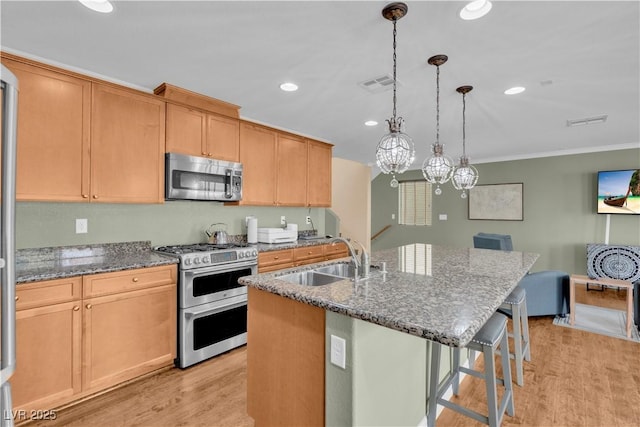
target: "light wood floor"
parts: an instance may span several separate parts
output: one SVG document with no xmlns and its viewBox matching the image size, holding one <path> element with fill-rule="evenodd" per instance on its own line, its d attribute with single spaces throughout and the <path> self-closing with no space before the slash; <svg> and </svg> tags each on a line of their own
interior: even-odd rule
<svg viewBox="0 0 640 427">
<path fill-rule="evenodd" d="M 521 388 L 514 384 L 516 413 L 515 417 L 505 417 L 503 426 L 640 426 L 640 344 L 553 325 L 551 317 L 530 318 L 532 362 L 525 363 L 525 386 Z M 253 426 L 253 420 L 246 415 L 246 346 L 184 370 L 172 369 L 71 407 L 57 411 L 58 420 L 27 424 L 47 426 L 189 426 Z M 608 289 L 604 292 L 584 292 L 584 287 L 577 286 L 577 301 L 624 310 L 625 292 Z M 484 382 L 468 376 L 462 384 L 458 401 L 479 411 L 485 411 Z M 436 426 L 478 426 L 483 425 L 445 408 Z"/>
</svg>

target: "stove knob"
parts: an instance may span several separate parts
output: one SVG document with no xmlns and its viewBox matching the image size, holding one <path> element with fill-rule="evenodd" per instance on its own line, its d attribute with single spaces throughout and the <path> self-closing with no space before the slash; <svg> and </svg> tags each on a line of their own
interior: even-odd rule
<svg viewBox="0 0 640 427">
<path fill-rule="evenodd" d="M 245 256 L 248 258 L 252 257 L 252 252 L 251 250 L 247 250 L 245 253 Z"/>
<path fill-rule="evenodd" d="M 238 254 L 239 258 L 244 258 L 245 254 L 243 251 L 238 251 Z"/>
<path fill-rule="evenodd" d="M 191 265 L 191 261 L 193 261 L 189 258 L 187 258 L 184 260 L 184 264 L 187 266 Z"/>
<path fill-rule="evenodd" d="M 257 254 L 257 250 L 253 250 L 252 253 L 253 256 L 256 257 L 257 257 L 258 253 Z"/>
<path fill-rule="evenodd" d="M 208 256 L 204 256 L 202 259 L 202 263 L 204 264 L 208 264 L 210 262 L 210 258 Z"/>
<path fill-rule="evenodd" d="M 200 264 L 200 259 L 198 258 L 194 258 L 193 261 L 193 263 L 197 265 L 198 264 Z"/>
</svg>

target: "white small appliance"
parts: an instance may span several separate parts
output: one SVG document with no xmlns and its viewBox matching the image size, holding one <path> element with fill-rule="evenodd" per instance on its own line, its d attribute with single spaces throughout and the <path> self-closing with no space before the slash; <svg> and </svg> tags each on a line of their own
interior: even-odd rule
<svg viewBox="0 0 640 427">
<path fill-rule="evenodd" d="M 271 228 L 258 228 L 258 242 L 263 243 L 275 244 L 280 243 L 285 243 L 296 242 L 298 238 L 297 233 L 297 229 Z"/>
</svg>

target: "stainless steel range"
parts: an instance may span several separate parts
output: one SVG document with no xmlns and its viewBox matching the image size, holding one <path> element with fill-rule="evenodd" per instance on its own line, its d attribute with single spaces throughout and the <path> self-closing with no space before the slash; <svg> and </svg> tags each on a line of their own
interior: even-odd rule
<svg viewBox="0 0 640 427">
<path fill-rule="evenodd" d="M 161 246 L 154 248 L 155 251 L 167 255 L 179 257 L 178 296 L 178 356 L 176 360 L 176 367 L 184 368 L 244 344 L 247 338 L 247 287 L 238 283 L 238 278 L 257 273 L 257 251 L 255 247 L 232 245 L 195 244 L 191 245 Z"/>
</svg>

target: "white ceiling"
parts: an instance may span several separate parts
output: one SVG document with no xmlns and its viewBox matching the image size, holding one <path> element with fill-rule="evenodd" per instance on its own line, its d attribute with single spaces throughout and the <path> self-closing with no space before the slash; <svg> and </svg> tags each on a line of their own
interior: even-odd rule
<svg viewBox="0 0 640 427">
<path fill-rule="evenodd" d="M 213 1 L 115 1 L 115 11 L 108 15 L 91 12 L 76 1 L 18 2 L 1 0 L 1 49 L 116 80 L 148 91 L 165 82 L 242 106 L 240 116 L 335 143 L 334 156 L 374 164 L 376 144 L 387 131 L 385 121 L 392 113 L 392 91 L 369 94 L 357 83 L 392 72 L 392 24 L 380 15 L 386 1 L 289 1 L 285 2 Z M 409 14 L 398 22 L 398 114 L 406 120 L 405 130 L 416 143 L 416 161 L 411 168 L 419 168 L 435 138 L 435 68 L 425 62 L 433 54 L 447 54 L 450 60 L 441 67 L 441 142 L 445 143 L 445 152 L 455 159 L 461 154 L 461 97 L 454 89 L 463 84 L 475 86 L 467 98 L 467 154 L 477 162 L 636 147 L 640 142 L 640 1 L 495 1 L 491 13 L 477 21 L 462 21 L 457 14 L 466 1 L 407 1 Z M 567 128 L 566 120 L 592 117 L 607 114 L 607 123 Z M 298 92 L 284 93 L 278 85 L 289 80 L 301 86 Z M 528 89 L 517 96 L 505 96 L 502 91 L 518 84 Z M 371 129 L 362 124 L 372 118 L 381 124 Z"/>
</svg>

